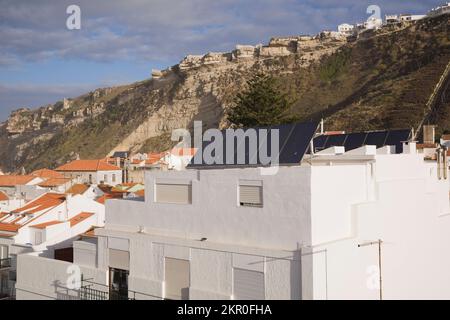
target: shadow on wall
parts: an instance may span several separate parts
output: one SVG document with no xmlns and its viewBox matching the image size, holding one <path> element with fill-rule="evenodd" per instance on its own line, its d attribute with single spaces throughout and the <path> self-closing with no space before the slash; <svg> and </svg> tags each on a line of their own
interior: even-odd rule
<svg viewBox="0 0 450 320">
<path fill-rule="evenodd" d="M 56 300 L 80 300 L 80 294 L 78 290 L 75 290 L 69 289 L 61 284 L 61 281 L 57 280 L 56 279 L 53 283 L 54 289 L 55 287 L 55 292 Z"/>
</svg>

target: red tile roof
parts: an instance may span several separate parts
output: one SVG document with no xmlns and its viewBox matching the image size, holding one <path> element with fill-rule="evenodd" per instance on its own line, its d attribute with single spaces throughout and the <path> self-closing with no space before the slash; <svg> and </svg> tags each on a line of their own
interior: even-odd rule
<svg viewBox="0 0 450 320">
<path fill-rule="evenodd" d="M 105 201 L 108 199 L 119 199 L 123 198 L 122 195 L 122 193 L 118 193 L 112 194 L 105 193 L 105 194 L 97 198 L 96 200 L 98 203 L 105 204 Z"/>
<path fill-rule="evenodd" d="M 197 150 L 196 148 L 185 148 L 175 147 L 170 151 L 171 153 L 171 154 L 179 156 L 194 156 Z"/>
<path fill-rule="evenodd" d="M 20 208 L 13 210 L 13 212 L 18 212 L 27 214 L 28 213 L 34 213 L 54 207 L 59 205 L 66 200 L 66 194 L 47 193 L 42 196 L 36 199 L 29 202 L 24 206 Z"/>
<path fill-rule="evenodd" d="M 135 192 L 134 192 L 137 196 L 141 197 L 145 197 L 145 191 L 146 190 L 142 189 L 140 190 L 139 190 Z"/>
<path fill-rule="evenodd" d="M 75 184 L 71 186 L 67 192 L 67 193 L 74 194 L 83 194 L 89 187 L 89 185 L 83 184 Z"/>
<path fill-rule="evenodd" d="M 9 200 L 9 198 L 4 192 L 0 191 L 0 201 L 5 201 Z"/>
<path fill-rule="evenodd" d="M 116 170 L 120 170 L 122 169 L 114 165 L 109 164 L 102 160 L 75 160 L 73 161 L 65 164 L 57 168 L 56 167 L 56 171 L 70 171 L 103 171 Z"/>
<path fill-rule="evenodd" d="M 58 221 L 54 220 L 55 221 L 51 221 L 39 224 L 29 226 L 31 227 L 40 229 L 44 229 L 48 226 L 49 226 L 62 223 L 62 221 Z"/>
<path fill-rule="evenodd" d="M 42 169 L 36 170 L 31 173 L 31 175 L 43 178 L 64 178 L 64 176 L 60 173 L 56 171 L 44 168 L 45 169 Z"/>
<path fill-rule="evenodd" d="M 88 212 L 82 212 L 77 215 L 71 218 L 70 221 L 70 225 L 71 227 L 74 226 L 90 217 L 93 215 L 94 215 L 94 213 Z"/>
<path fill-rule="evenodd" d="M 17 232 L 21 225 L 17 224 L 4 223 L 0 223 L 0 231 L 15 232 Z"/>
<path fill-rule="evenodd" d="M 69 182 L 72 179 L 64 178 L 50 178 L 38 184 L 39 186 L 44 187 L 54 187 L 63 185 Z"/>
<path fill-rule="evenodd" d="M 0 175 L 0 186 L 11 187 L 18 185 L 25 185 L 30 182 L 34 179 L 36 179 L 36 176 L 28 175 Z"/>
</svg>

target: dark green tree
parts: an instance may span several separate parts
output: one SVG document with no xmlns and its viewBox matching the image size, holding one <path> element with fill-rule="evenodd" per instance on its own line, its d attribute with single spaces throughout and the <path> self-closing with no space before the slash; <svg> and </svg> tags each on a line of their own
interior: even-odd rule
<svg viewBox="0 0 450 320">
<path fill-rule="evenodd" d="M 227 111 L 227 120 L 235 127 L 244 127 L 267 126 L 280 124 L 287 121 L 286 114 L 292 104 L 286 93 L 281 91 L 277 80 L 272 76 L 259 73 L 247 81 L 246 88 L 237 95 L 234 101 L 234 106 Z"/>
</svg>

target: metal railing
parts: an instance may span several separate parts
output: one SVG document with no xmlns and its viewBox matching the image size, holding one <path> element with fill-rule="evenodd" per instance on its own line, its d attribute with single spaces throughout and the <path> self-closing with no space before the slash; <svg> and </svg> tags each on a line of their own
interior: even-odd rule
<svg viewBox="0 0 450 320">
<path fill-rule="evenodd" d="M 136 300 L 136 295 L 145 297 L 153 299 L 162 299 L 164 298 L 144 293 L 138 292 L 132 290 L 128 290 L 126 294 L 114 291 L 109 291 L 109 286 L 107 285 L 95 282 L 90 279 L 82 279 L 82 283 L 79 292 L 79 296 L 80 300 Z M 98 285 L 99 286 L 105 289 L 98 289 Z"/>
<path fill-rule="evenodd" d="M 3 258 L 5 259 L 0 259 L 0 269 L 6 268 L 10 268 L 11 266 L 11 258 Z"/>
</svg>

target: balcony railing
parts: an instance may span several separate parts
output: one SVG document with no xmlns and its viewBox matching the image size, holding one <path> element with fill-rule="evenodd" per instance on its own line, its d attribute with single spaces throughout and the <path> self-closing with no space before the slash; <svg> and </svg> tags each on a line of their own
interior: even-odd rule
<svg viewBox="0 0 450 320">
<path fill-rule="evenodd" d="M 0 269 L 9 268 L 11 267 L 11 258 L 3 258 L 5 259 L 0 259 Z"/>
<path fill-rule="evenodd" d="M 136 296 L 140 296 L 140 299 L 162 299 L 162 297 L 151 295 L 145 293 L 137 292 L 132 290 L 128 290 L 127 293 L 122 293 L 115 291 L 109 291 L 109 286 L 95 282 L 90 279 L 82 279 L 82 284 L 79 290 L 79 299 L 82 300 L 136 300 Z M 101 289 L 98 288 L 101 287 Z"/>
</svg>

